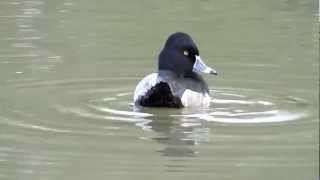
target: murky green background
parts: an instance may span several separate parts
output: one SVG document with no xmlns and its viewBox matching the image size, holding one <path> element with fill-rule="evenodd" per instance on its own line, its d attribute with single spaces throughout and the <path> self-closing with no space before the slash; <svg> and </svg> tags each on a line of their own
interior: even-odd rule
<svg viewBox="0 0 320 180">
<path fill-rule="evenodd" d="M 317 2 L 310 0 L 305 1 L 295 0 L 241 1 L 237 0 L 221 1 L 217 0 L 185 1 L 154 1 L 134 0 L 130 1 L 42 0 L 0 0 L 0 179 L 24 180 L 87 179 L 165 179 L 274 180 L 305 180 L 318 179 L 319 173 L 319 100 L 319 47 Z M 213 99 L 211 107 L 206 109 L 185 109 L 181 110 L 138 108 L 132 106 L 132 93 L 138 81 L 146 75 L 156 71 L 157 57 L 166 38 L 175 31 L 188 32 L 198 44 L 202 58 L 219 72 L 218 77 L 206 76 Z"/>
</svg>

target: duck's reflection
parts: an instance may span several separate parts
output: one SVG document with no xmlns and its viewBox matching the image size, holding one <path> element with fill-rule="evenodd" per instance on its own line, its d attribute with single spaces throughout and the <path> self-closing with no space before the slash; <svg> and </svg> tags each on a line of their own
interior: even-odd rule
<svg viewBox="0 0 320 180">
<path fill-rule="evenodd" d="M 209 141 L 209 128 L 206 128 L 206 124 L 197 120 L 193 119 L 188 119 L 180 117 L 171 116 L 167 114 L 162 114 L 158 112 L 156 113 L 151 113 L 155 116 L 149 117 L 147 118 L 152 120 L 145 124 L 148 128 L 157 133 L 152 138 L 152 139 L 166 146 L 163 149 L 158 151 L 164 156 L 183 157 L 194 157 L 198 154 L 196 145 Z"/>
</svg>

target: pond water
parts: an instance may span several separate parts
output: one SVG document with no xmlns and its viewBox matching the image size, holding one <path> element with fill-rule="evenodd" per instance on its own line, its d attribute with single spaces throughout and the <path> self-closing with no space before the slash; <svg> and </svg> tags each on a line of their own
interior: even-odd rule
<svg viewBox="0 0 320 180">
<path fill-rule="evenodd" d="M 319 100 L 319 72 L 317 3 L 311 0 L 229 1 L 208 0 L 194 1 L 134 1 L 36 0 L 1 0 L 0 8 L 0 179 L 78 179 L 192 179 L 284 180 L 318 179 L 319 173 Z M 194 109 L 139 108 L 132 105 L 134 87 L 144 76 L 157 70 L 157 57 L 166 38 L 175 31 L 188 32 L 197 43 L 204 61 L 219 72 L 219 76 L 204 76 L 210 87 L 212 100 L 210 108 Z"/>
</svg>

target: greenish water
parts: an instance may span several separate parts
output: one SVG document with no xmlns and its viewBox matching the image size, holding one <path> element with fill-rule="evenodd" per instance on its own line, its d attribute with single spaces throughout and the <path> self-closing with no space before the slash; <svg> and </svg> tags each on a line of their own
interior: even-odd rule
<svg viewBox="0 0 320 180">
<path fill-rule="evenodd" d="M 318 4 L 314 1 L 283 0 L 257 1 L 217 1 L 137 1 L 33 0 L 1 0 L 0 8 L 0 179 L 69 179 L 169 179 L 270 180 L 295 180 L 318 179 L 319 173 L 319 94 L 319 69 L 317 8 Z M 135 108 L 132 104 L 133 91 L 138 81 L 148 74 L 156 71 L 157 57 L 166 38 L 175 31 L 188 32 L 198 44 L 202 59 L 220 73 L 217 77 L 205 76 L 210 88 L 213 100 L 209 109 L 165 109 Z"/>
</svg>

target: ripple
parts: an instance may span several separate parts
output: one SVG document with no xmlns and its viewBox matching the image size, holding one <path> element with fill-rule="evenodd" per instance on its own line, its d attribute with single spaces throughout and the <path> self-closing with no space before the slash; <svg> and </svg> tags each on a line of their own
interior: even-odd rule
<svg viewBox="0 0 320 180">
<path fill-rule="evenodd" d="M 251 101 L 241 100 L 225 99 L 214 99 L 214 101 L 213 102 L 217 104 L 260 104 L 268 106 L 269 105 L 273 105 L 273 103 L 265 101 L 257 101 L 255 102 Z"/>
<path fill-rule="evenodd" d="M 121 115 L 129 116 L 140 117 L 146 117 L 153 116 L 152 114 L 146 113 L 137 112 L 131 111 L 126 111 L 116 110 L 105 107 L 94 106 L 90 105 L 89 107 L 93 108 L 94 109 L 99 111 L 108 113 L 112 114 Z"/>
<path fill-rule="evenodd" d="M 256 89 L 217 88 L 211 91 L 212 97 L 211 107 L 207 108 L 194 109 L 190 108 L 177 109 L 159 108 L 147 108 L 134 106 L 132 102 L 134 83 L 130 84 L 119 84 L 115 87 L 106 87 L 106 84 L 117 82 L 117 79 L 111 78 L 102 78 L 100 79 L 72 79 L 45 81 L 8 82 L 17 90 L 15 96 L 20 96 L 28 102 L 32 101 L 39 105 L 38 110 L 29 110 L 16 107 L 8 107 L 5 113 L 6 117 L 2 117 L 2 122 L 10 126 L 15 126 L 26 129 L 30 129 L 43 132 L 48 132 L 62 134 L 103 135 L 114 134 L 109 131 L 121 131 L 117 122 L 123 122 L 132 123 L 136 126 L 146 131 L 153 131 L 156 126 L 162 127 L 161 123 L 177 123 L 177 132 L 181 128 L 182 133 L 189 133 L 198 134 L 187 128 L 205 129 L 203 123 L 251 124 L 272 123 L 276 123 L 301 120 L 308 116 L 310 113 L 304 111 L 309 104 L 305 99 L 298 97 L 290 96 L 285 96 L 281 94 L 269 94 L 262 90 Z M 200 133 L 202 137 L 197 137 L 193 135 L 192 139 L 198 139 L 194 143 L 207 139 L 206 135 Z M 123 80 L 135 82 L 137 78 L 131 77 L 120 77 L 118 80 Z M 41 101 L 40 97 L 45 98 L 50 93 L 50 101 Z M 58 119 L 54 121 L 47 117 L 47 113 L 51 114 L 50 116 Z M 158 119 L 169 119 L 171 122 L 164 120 L 159 121 Z M 108 127 L 118 127 L 115 129 Z"/>
<path fill-rule="evenodd" d="M 88 118 L 92 119 L 109 120 L 123 121 L 130 122 L 135 122 L 146 121 L 146 119 L 137 117 L 131 117 L 133 118 L 127 117 L 116 116 L 108 115 L 101 115 L 94 113 L 89 112 L 88 110 L 77 108 L 71 108 L 60 106 L 61 107 L 56 106 L 57 110 L 61 112 L 62 113 L 75 115 L 76 116 Z M 103 109 L 104 112 L 114 112 L 110 114 L 114 114 L 116 112 L 117 115 L 123 115 L 123 113 L 128 113 L 125 115 L 129 116 L 134 112 L 122 111 L 108 109 L 110 110 L 106 111 L 104 110 L 107 108 L 102 108 L 99 110 Z M 145 113 L 135 113 L 143 115 Z"/>
<path fill-rule="evenodd" d="M 199 118 L 199 119 L 213 122 L 232 123 L 263 123 L 280 122 L 296 120 L 307 116 L 307 114 L 305 113 L 293 113 L 282 111 L 271 111 L 269 112 L 262 112 L 240 113 L 235 114 L 229 113 L 223 113 L 219 112 L 217 113 L 199 114 L 183 115 L 179 115 L 182 117 L 193 118 Z M 245 117 L 249 115 L 254 115 L 254 117 Z M 268 115 L 270 116 L 265 116 Z"/>
<path fill-rule="evenodd" d="M 185 108 L 181 110 L 169 110 L 168 116 L 180 118 L 182 121 L 193 120 L 193 123 L 184 123 L 184 125 L 189 126 L 193 124 L 196 125 L 195 121 L 202 121 L 226 123 L 268 123 L 283 122 L 297 120 L 307 117 L 308 113 L 303 111 L 301 107 L 307 105 L 306 100 L 298 97 L 285 96 L 270 94 L 269 95 L 262 91 L 250 89 L 238 89 L 224 88 L 222 89 L 212 90 L 213 97 L 210 108 L 202 109 L 193 109 Z M 130 106 L 132 93 L 130 92 L 117 92 L 107 97 L 103 96 L 97 99 L 91 100 L 86 104 L 87 108 L 93 110 L 96 114 L 89 115 L 97 118 L 97 114 L 104 114 L 99 118 L 106 119 L 111 119 L 126 120 L 132 122 L 142 118 L 156 116 L 160 113 L 164 113 L 163 109 L 149 108 L 145 108 Z M 120 109 L 116 109 L 117 106 Z"/>
</svg>

